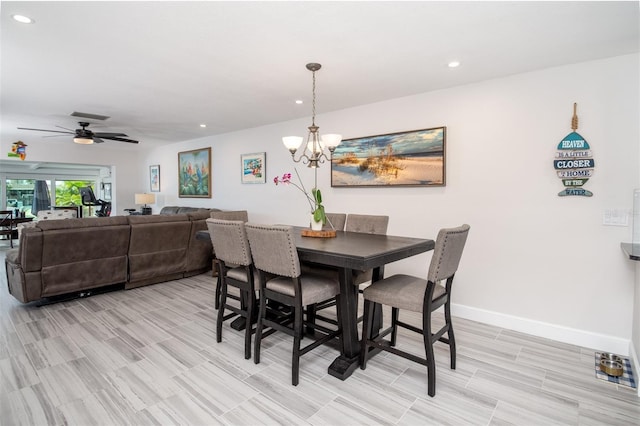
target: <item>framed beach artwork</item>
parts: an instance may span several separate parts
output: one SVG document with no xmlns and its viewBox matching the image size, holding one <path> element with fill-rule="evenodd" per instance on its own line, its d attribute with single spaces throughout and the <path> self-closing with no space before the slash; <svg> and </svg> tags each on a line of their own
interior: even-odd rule
<svg viewBox="0 0 640 426">
<path fill-rule="evenodd" d="M 371 187 L 394 186 L 445 186 L 445 155 L 446 127 L 432 128 L 343 140 L 334 152 L 331 163 L 331 187 Z"/>
<path fill-rule="evenodd" d="M 150 191 L 153 192 L 160 192 L 160 166 L 158 165 L 151 165 L 150 168 Z"/>
<path fill-rule="evenodd" d="M 244 154 L 241 155 L 241 169 L 242 173 L 241 180 L 242 184 L 262 183 L 266 183 L 266 155 L 265 151 L 260 153 Z"/>
<path fill-rule="evenodd" d="M 178 190 L 180 198 L 211 198 L 211 148 L 206 148 L 193 150 L 178 153 L 178 181 L 179 185 Z"/>
</svg>

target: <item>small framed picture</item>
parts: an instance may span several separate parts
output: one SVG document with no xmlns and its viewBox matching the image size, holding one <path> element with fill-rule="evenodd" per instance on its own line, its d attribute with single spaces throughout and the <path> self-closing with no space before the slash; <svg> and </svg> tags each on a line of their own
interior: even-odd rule
<svg viewBox="0 0 640 426">
<path fill-rule="evenodd" d="M 160 192 L 160 166 L 158 165 L 151 165 L 150 168 L 150 191 L 153 192 Z"/>
<path fill-rule="evenodd" d="M 104 199 L 105 201 L 109 201 L 112 200 L 112 183 L 104 183 L 103 185 Z"/>
<path fill-rule="evenodd" d="M 266 155 L 265 151 L 260 153 L 242 154 L 241 157 L 241 170 L 242 174 L 241 181 L 243 184 L 262 183 L 266 183 Z"/>
</svg>

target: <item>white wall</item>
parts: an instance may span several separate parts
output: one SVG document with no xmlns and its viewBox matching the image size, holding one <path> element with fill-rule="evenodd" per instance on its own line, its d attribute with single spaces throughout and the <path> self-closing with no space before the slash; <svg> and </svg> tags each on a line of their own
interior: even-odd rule
<svg viewBox="0 0 640 426">
<path fill-rule="evenodd" d="M 551 338 L 624 354 L 628 353 L 632 330 L 634 286 L 634 265 L 623 256 L 619 244 L 630 239 L 631 227 L 602 226 L 604 209 L 632 209 L 632 190 L 639 183 L 638 78 L 638 54 L 528 73 L 319 115 L 316 119 L 322 132 L 341 133 L 347 138 L 447 125 L 447 186 L 439 188 L 331 188 L 328 164 L 321 168 L 319 179 L 327 210 L 355 213 L 385 214 L 390 215 L 389 234 L 434 238 L 439 228 L 469 223 L 472 229 L 454 288 L 455 314 Z M 187 205 L 249 210 L 251 221 L 305 225 L 307 210 L 303 196 L 291 187 L 274 186 L 271 181 L 275 175 L 293 171 L 293 163 L 280 141 L 283 135 L 303 134 L 311 119 L 298 120 L 165 146 L 150 152 L 141 165 L 160 164 L 162 190 L 156 208 L 166 205 Z M 563 188 L 552 166 L 557 144 L 570 131 L 573 103 L 578 102 L 579 132 L 590 144 L 594 153 L 595 173 L 585 187 L 595 194 L 592 198 L 556 196 Z M 177 199 L 177 151 L 212 146 L 213 199 Z M 265 151 L 267 156 L 267 183 L 263 185 L 240 184 L 240 154 Z M 386 267 L 387 275 L 399 271 L 425 275 L 430 255 L 424 254 Z M 311 185 L 312 173 L 299 165 L 307 185 Z"/>
</svg>

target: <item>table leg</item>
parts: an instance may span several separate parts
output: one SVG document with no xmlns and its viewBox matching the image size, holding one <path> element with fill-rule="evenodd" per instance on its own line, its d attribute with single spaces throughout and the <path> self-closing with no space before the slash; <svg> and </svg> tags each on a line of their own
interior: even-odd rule
<svg viewBox="0 0 640 426">
<path fill-rule="evenodd" d="M 339 312 L 342 329 L 342 354 L 332 362 L 328 369 L 328 373 L 333 376 L 343 380 L 350 376 L 359 364 L 360 343 L 358 338 L 357 321 L 358 287 L 353 284 L 353 278 L 351 269 L 341 269 L 339 277 L 340 279 L 340 307 Z"/>
<path fill-rule="evenodd" d="M 359 365 L 360 343 L 358 336 L 358 307 L 359 287 L 353 284 L 353 275 L 351 269 L 345 269 L 340 271 L 340 310 L 339 314 L 343 332 L 342 339 L 342 354 L 334 360 L 328 369 L 329 374 L 342 380 L 344 380 L 351 375 Z M 383 317 L 381 305 L 376 305 L 374 309 L 372 336 L 377 336 L 382 326 Z M 384 270 L 384 266 L 373 269 L 372 282 L 378 281 L 383 278 Z M 379 351 L 370 352 L 370 354 L 380 352 Z"/>
<path fill-rule="evenodd" d="M 379 332 L 382 328 L 383 322 L 383 316 L 382 307 L 379 303 L 374 305 L 373 320 L 373 324 L 371 332 L 371 337 L 374 338 L 378 336 Z M 382 279 L 384 274 L 384 266 L 373 269 L 372 279 L 372 283 L 378 281 Z"/>
</svg>

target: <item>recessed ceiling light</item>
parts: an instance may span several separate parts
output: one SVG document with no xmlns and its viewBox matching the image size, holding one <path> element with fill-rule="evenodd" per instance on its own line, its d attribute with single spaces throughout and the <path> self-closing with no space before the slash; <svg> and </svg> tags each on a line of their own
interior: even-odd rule
<svg viewBox="0 0 640 426">
<path fill-rule="evenodd" d="M 458 61 L 452 61 L 448 63 L 448 67 L 451 68 L 455 68 L 459 66 L 460 64 L 460 62 Z"/>
<path fill-rule="evenodd" d="M 200 124 L 201 129 L 202 128 L 206 128 L 208 126 L 205 124 Z"/>
<path fill-rule="evenodd" d="M 301 100 L 296 100 L 295 103 L 298 104 L 303 104 L 303 101 Z"/>
<path fill-rule="evenodd" d="M 27 16 L 21 15 L 15 14 L 17 15 L 12 15 L 12 18 L 18 22 L 28 24 L 34 23 L 35 21 Z"/>
</svg>

